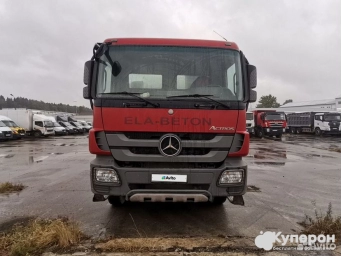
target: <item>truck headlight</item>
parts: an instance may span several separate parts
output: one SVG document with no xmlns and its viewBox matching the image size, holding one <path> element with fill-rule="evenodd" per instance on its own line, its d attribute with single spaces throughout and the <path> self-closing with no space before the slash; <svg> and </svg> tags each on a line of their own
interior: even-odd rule
<svg viewBox="0 0 341 256">
<path fill-rule="evenodd" d="M 270 129 L 268 128 L 265 130 L 268 132 L 270 132 Z"/>
<path fill-rule="evenodd" d="M 285 133 L 286 129 L 284 127 L 283 129 L 283 133 Z"/>
<path fill-rule="evenodd" d="M 120 181 L 117 173 L 114 169 L 106 168 L 94 168 L 95 175 L 95 179 L 100 182 L 116 183 L 120 183 Z"/>
<path fill-rule="evenodd" d="M 237 183 L 241 183 L 243 180 L 243 171 L 239 169 L 235 170 L 227 170 L 223 172 L 219 180 L 219 184 L 226 184 Z"/>
</svg>

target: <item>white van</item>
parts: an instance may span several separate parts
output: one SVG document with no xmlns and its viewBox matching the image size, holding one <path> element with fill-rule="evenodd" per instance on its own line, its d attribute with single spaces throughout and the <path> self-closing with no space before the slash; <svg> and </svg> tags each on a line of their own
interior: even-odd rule
<svg viewBox="0 0 341 256">
<path fill-rule="evenodd" d="M 54 117 L 50 116 L 46 116 L 46 118 L 47 118 L 53 123 L 53 127 L 54 129 L 55 135 L 66 135 L 67 133 L 66 129 L 59 124 Z"/>
<path fill-rule="evenodd" d="M 15 139 L 21 139 L 21 138 L 26 136 L 26 132 L 25 129 L 16 124 L 14 121 L 6 116 L 4 116 L 0 115 L 0 121 L 12 131 L 12 138 Z"/>
<path fill-rule="evenodd" d="M 9 108 L 0 110 L 0 114 L 5 115 L 11 119 L 20 126 L 25 129 L 27 134 L 34 135 L 32 136 L 38 137 L 42 135 L 45 136 L 54 135 L 54 131 L 52 122 L 44 115 L 40 112 L 35 110 L 25 109 L 14 109 Z"/>
<path fill-rule="evenodd" d="M 5 140 L 12 139 L 13 137 L 13 135 L 12 130 L 1 121 L 0 122 L 0 140 Z"/>
</svg>

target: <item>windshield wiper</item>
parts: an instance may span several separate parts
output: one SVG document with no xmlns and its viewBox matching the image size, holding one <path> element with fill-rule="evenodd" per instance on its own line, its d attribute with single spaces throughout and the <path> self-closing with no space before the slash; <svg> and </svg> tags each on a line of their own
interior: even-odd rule
<svg viewBox="0 0 341 256">
<path fill-rule="evenodd" d="M 204 98 L 216 103 L 221 106 L 226 107 L 224 108 L 230 109 L 230 106 L 227 105 L 219 101 L 215 100 L 209 97 L 214 95 L 193 94 L 186 94 L 188 95 L 183 95 L 171 96 L 165 97 L 168 98 L 186 98 L 190 97 L 197 98 Z"/>
<path fill-rule="evenodd" d="M 127 95 L 137 98 L 142 101 L 146 103 L 147 104 L 154 106 L 156 108 L 160 107 L 160 105 L 158 104 L 156 104 L 143 98 L 137 95 L 142 93 L 136 93 L 123 91 L 121 92 L 117 92 L 105 93 L 101 93 L 101 95 L 107 95 L 105 94 L 116 95 Z"/>
</svg>

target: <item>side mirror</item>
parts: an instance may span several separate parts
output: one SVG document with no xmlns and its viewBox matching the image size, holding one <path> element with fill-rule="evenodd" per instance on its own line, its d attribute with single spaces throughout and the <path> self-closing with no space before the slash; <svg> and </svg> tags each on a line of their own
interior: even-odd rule
<svg viewBox="0 0 341 256">
<path fill-rule="evenodd" d="M 85 62 L 84 68 L 84 72 L 83 81 L 86 86 L 87 84 L 87 86 L 83 88 L 83 98 L 86 99 L 91 99 L 95 97 L 95 86 L 97 74 L 97 62 L 96 62 L 92 60 Z"/>
<path fill-rule="evenodd" d="M 248 77 L 249 85 L 250 89 L 253 89 L 257 87 L 257 70 L 255 66 L 251 65 L 247 65 Z"/>
<path fill-rule="evenodd" d="M 250 92 L 249 102 L 251 102 L 252 103 L 257 101 L 257 92 L 251 89 Z"/>
<path fill-rule="evenodd" d="M 85 85 L 91 85 L 92 75 L 93 68 L 94 64 L 94 61 L 90 61 L 92 60 L 85 62 L 84 68 L 84 72 L 83 81 Z"/>
<path fill-rule="evenodd" d="M 84 88 L 83 86 L 83 98 L 86 99 L 91 99 L 91 94 L 89 88 L 89 86 L 85 86 Z"/>
</svg>

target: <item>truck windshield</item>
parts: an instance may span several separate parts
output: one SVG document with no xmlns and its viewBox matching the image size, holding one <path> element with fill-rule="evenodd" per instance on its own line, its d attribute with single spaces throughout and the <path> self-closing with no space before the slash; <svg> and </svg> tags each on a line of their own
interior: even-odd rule
<svg viewBox="0 0 341 256">
<path fill-rule="evenodd" d="M 66 126 L 72 127 L 72 125 L 68 122 L 61 122 Z"/>
<path fill-rule="evenodd" d="M 172 96 L 199 94 L 209 94 L 215 99 L 221 101 L 239 101 L 244 99 L 243 90 L 242 75 L 239 52 L 234 50 L 210 48 L 190 47 L 138 46 L 111 46 L 109 50 L 109 55 L 113 62 L 118 62 L 122 68 L 117 76 L 112 76 L 112 67 L 105 55 L 102 56 L 99 65 L 97 85 L 97 97 L 124 98 L 128 100 L 135 100 L 133 98 L 122 94 L 115 95 L 114 92 L 129 92 L 140 93 L 140 97 L 159 100 L 175 100 L 165 98 Z M 176 100 L 182 100 L 187 101 L 192 99 L 186 98 L 176 98 Z"/>
<path fill-rule="evenodd" d="M 1 120 L 0 123 L 0 127 L 6 127 L 6 126 Z"/>
<path fill-rule="evenodd" d="M 53 122 L 51 121 L 44 121 L 44 126 L 47 127 L 54 127 Z"/>
<path fill-rule="evenodd" d="M 254 118 L 253 117 L 253 113 L 246 113 L 246 120 L 253 120 Z"/>
<path fill-rule="evenodd" d="M 18 127 L 18 125 L 12 121 L 10 120 L 4 120 L 2 121 L 6 126 L 11 127 Z"/>
<path fill-rule="evenodd" d="M 59 123 L 55 122 L 53 122 L 53 126 L 56 127 L 61 127 L 61 125 Z"/>
<path fill-rule="evenodd" d="M 326 120 L 324 121 L 340 121 L 341 120 L 341 116 L 339 115 L 325 115 L 324 119 Z"/>
<path fill-rule="evenodd" d="M 265 116 L 265 120 L 285 120 L 285 115 L 283 114 L 268 114 Z"/>
</svg>

